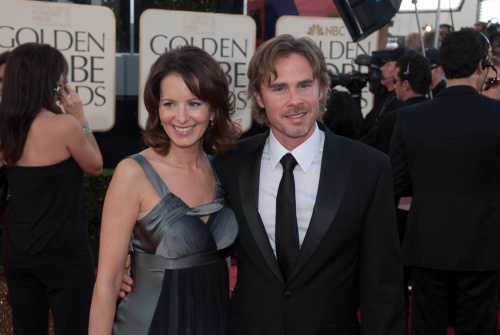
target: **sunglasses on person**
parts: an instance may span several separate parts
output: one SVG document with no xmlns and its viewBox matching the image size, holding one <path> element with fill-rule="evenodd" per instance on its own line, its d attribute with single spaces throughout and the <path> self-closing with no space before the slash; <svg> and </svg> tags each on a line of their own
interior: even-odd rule
<svg viewBox="0 0 500 335">
<path fill-rule="evenodd" d="M 485 81 L 485 86 L 484 90 L 486 91 L 493 87 L 498 87 L 500 80 L 498 77 L 494 77 L 490 78 L 486 78 Z"/>
</svg>

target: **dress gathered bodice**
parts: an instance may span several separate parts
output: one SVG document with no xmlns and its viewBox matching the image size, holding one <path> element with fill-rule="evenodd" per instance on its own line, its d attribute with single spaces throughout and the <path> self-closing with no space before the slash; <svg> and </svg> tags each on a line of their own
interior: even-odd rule
<svg viewBox="0 0 500 335">
<path fill-rule="evenodd" d="M 130 244 L 132 256 L 132 267 L 131 272 L 134 279 L 134 291 L 118 304 L 113 334 L 118 334 L 219 335 L 224 334 L 228 315 L 229 294 L 228 267 L 225 259 L 228 255 L 227 250 L 234 242 L 238 229 L 234 213 L 227 203 L 225 192 L 220 185 L 216 176 L 216 187 L 213 201 L 196 207 L 190 207 L 169 190 L 161 178 L 145 158 L 138 154 L 130 157 L 141 165 L 161 199 L 157 205 L 147 214 L 136 222 Z M 200 217 L 207 215 L 209 220 L 205 223 Z"/>
</svg>

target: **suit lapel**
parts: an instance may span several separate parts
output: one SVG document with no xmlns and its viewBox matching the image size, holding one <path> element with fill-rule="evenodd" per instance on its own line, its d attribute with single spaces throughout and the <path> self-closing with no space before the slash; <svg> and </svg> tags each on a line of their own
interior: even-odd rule
<svg viewBox="0 0 500 335">
<path fill-rule="evenodd" d="M 295 265 L 290 278 L 291 279 L 298 273 L 317 249 L 326 232 L 330 227 L 337 212 L 346 187 L 350 171 L 351 163 L 347 155 L 339 144 L 340 140 L 334 134 L 320 126 L 320 129 L 325 130 L 325 141 L 322 160 L 318 191 L 314 208 L 310 223 Z"/>
<path fill-rule="evenodd" d="M 241 162 L 238 177 L 240 189 L 241 203 L 247 224 L 252 233 L 254 239 L 267 264 L 276 277 L 283 281 L 283 277 L 274 253 L 270 244 L 268 236 L 262 221 L 258 212 L 258 206 L 259 188 L 261 161 L 262 154 L 268 133 L 266 135 L 256 139 L 255 147 L 251 149 L 248 155 Z"/>
</svg>

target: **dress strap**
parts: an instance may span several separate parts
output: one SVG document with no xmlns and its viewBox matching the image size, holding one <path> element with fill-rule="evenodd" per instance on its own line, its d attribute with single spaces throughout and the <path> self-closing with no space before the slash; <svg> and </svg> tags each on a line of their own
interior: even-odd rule
<svg viewBox="0 0 500 335">
<path fill-rule="evenodd" d="M 139 154 L 135 154 L 129 157 L 135 160 L 143 169 L 146 175 L 157 192 L 160 196 L 162 198 L 170 192 L 168 188 L 161 178 L 154 169 L 148 160 L 143 156 Z"/>
<path fill-rule="evenodd" d="M 179 258 L 173 259 L 168 259 L 161 256 L 137 252 L 132 254 L 132 264 L 142 267 L 160 269 L 167 269 L 171 270 L 176 269 L 182 269 L 196 267 L 202 265 L 206 265 L 218 262 L 224 259 L 230 255 L 229 248 L 219 250 L 194 254 Z"/>
</svg>

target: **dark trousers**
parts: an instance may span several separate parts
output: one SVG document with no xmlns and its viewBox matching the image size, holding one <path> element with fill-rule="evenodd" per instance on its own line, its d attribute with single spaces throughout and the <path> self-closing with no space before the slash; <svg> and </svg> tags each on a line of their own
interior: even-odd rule
<svg viewBox="0 0 500 335">
<path fill-rule="evenodd" d="M 463 272 L 427 269 L 426 268 L 412 267 L 412 297 L 411 302 L 412 310 L 411 335 L 446 335 L 448 322 L 449 300 L 452 296 L 454 300 L 455 316 L 455 335 L 499 335 L 499 329 L 497 315 L 497 302 L 500 280 L 500 272 L 496 271 L 480 272 Z"/>
<path fill-rule="evenodd" d="M 58 267 L 50 266 L 42 267 L 36 264 L 31 266 L 9 265 L 3 263 L 12 306 L 14 335 L 46 335 L 48 331 L 48 309 L 52 310 L 56 335 L 70 334 L 75 335 L 79 334 L 86 335 L 88 331 L 89 311 L 95 278 L 92 260 L 89 256 L 88 259 Z"/>
</svg>

